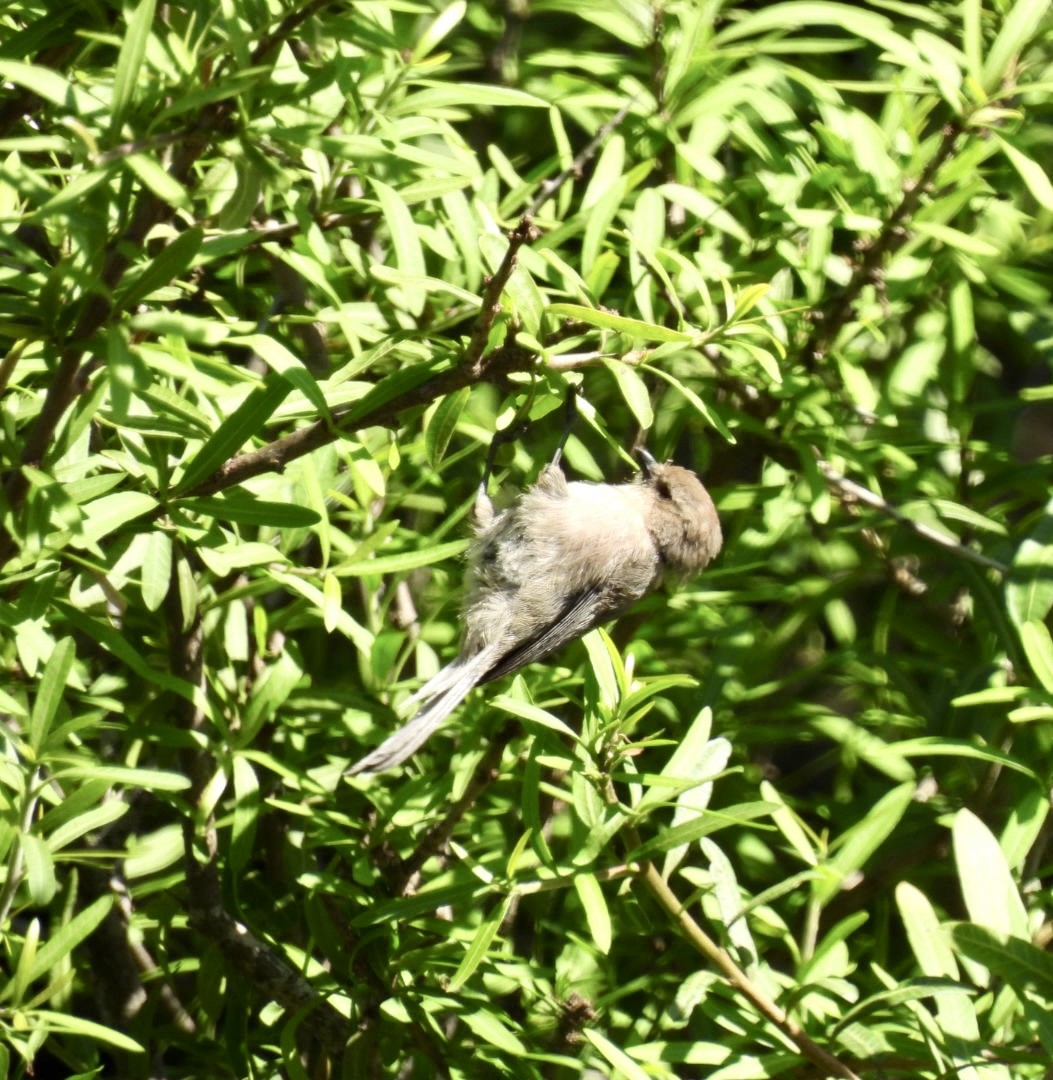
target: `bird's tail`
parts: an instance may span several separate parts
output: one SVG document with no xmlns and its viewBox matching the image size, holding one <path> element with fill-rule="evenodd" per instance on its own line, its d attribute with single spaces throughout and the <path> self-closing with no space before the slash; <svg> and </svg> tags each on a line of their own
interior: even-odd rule
<svg viewBox="0 0 1053 1080">
<path fill-rule="evenodd" d="M 419 749 L 432 733 L 437 730 L 493 664 L 494 656 L 491 650 L 484 649 L 467 658 L 459 657 L 425 684 L 411 699 L 423 702 L 414 716 L 376 748 L 349 768 L 347 775 L 378 773 L 399 765 Z"/>
</svg>

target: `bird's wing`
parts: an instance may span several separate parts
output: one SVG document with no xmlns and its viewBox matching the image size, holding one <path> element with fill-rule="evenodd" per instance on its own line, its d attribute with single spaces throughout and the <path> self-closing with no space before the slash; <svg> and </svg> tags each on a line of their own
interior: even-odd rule
<svg viewBox="0 0 1053 1080">
<path fill-rule="evenodd" d="M 608 615 L 608 610 L 598 608 L 597 601 L 601 592 L 598 587 L 590 586 L 573 595 L 556 618 L 539 634 L 516 646 L 499 658 L 480 679 L 479 683 L 486 683 L 543 658 L 563 645 L 580 637 Z"/>
</svg>

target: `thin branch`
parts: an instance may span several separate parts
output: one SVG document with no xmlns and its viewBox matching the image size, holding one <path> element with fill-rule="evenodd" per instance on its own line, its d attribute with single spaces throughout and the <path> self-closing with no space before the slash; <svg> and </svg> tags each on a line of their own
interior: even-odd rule
<svg viewBox="0 0 1053 1080">
<path fill-rule="evenodd" d="M 626 103 L 557 177 L 546 183 L 517 225 L 508 234 L 508 246 L 497 269 L 485 282 L 479 312 L 461 362 L 363 415 L 354 405 L 336 414 L 332 421 L 320 420 L 257 449 L 231 458 L 185 495 L 208 495 L 235 485 L 264 472 L 280 471 L 292 461 L 354 431 L 369 426 L 394 426 L 400 413 L 410 407 L 423 405 L 464 387 L 515 370 L 526 370 L 535 362 L 532 354 L 510 342 L 487 353 L 488 339 L 501 309 L 499 300 L 516 267 L 520 250 L 538 238 L 539 231 L 532 221 L 533 214 L 594 156 L 611 132 L 621 124 L 635 102 L 635 98 Z M 261 238 L 269 240 L 282 239 L 298 230 L 299 226 L 269 226 L 261 230 Z M 326 219 L 326 227 L 335 227 L 344 222 L 342 215 Z"/>
<path fill-rule="evenodd" d="M 844 497 L 857 501 L 880 511 L 910 529 L 918 536 L 945 549 L 966 560 L 1006 575 L 1010 569 L 1005 564 L 975 551 L 949 536 L 911 518 L 878 494 L 838 473 L 827 461 L 820 459 L 817 466 L 830 485 Z"/>
<path fill-rule="evenodd" d="M 306 1011 L 300 1028 L 330 1054 L 340 1055 L 353 1034 L 352 1024 L 333 1008 L 291 963 L 231 916 L 221 904 L 219 875 L 214 860 L 199 864 L 191 854 L 187 860 L 187 876 L 190 924 L 218 948 L 233 968 L 245 976 L 254 990 L 277 1002 L 289 1012 Z"/>
<path fill-rule="evenodd" d="M 281 471 L 292 461 L 325 445 L 344 435 L 372 426 L 395 426 L 399 414 L 408 408 L 424 405 L 437 398 L 479 381 L 512 371 L 526 370 L 534 363 L 533 354 L 517 346 L 506 345 L 492 351 L 472 365 L 459 364 L 436 374 L 416 386 L 365 412 L 354 406 L 334 414 L 332 422 L 320 420 L 255 450 L 228 459 L 214 474 L 182 495 L 204 495 L 228 488 L 262 473 Z"/>
<path fill-rule="evenodd" d="M 819 317 L 810 346 L 804 351 L 817 359 L 825 354 L 843 325 L 851 319 L 855 304 L 864 288 L 878 279 L 884 261 L 905 243 L 909 236 L 907 225 L 920 206 L 922 197 L 930 188 L 939 170 L 952 155 L 963 129 L 962 123 L 956 120 L 944 127 L 939 146 L 918 177 L 905 186 L 900 200 L 877 235 L 861 247 L 861 253 L 849 281 L 837 296 L 823 309 L 816 313 Z"/>
<path fill-rule="evenodd" d="M 336 413 L 331 420 L 322 419 L 257 449 L 229 458 L 209 477 L 184 494 L 205 495 L 239 484 L 252 477 L 267 472 L 281 471 L 292 461 L 354 431 L 373 426 L 394 426 L 400 413 L 411 407 L 423 405 L 462 388 L 513 370 L 527 370 L 534 362 L 533 354 L 513 344 L 506 344 L 489 352 L 485 351 L 490 332 L 500 311 L 500 297 L 515 268 L 519 251 L 538 236 L 538 231 L 527 215 L 508 234 L 509 243 L 500 265 L 485 284 L 480 311 L 463 357 L 458 364 L 427 379 L 364 414 L 359 403 Z"/>
<path fill-rule="evenodd" d="M 725 977 L 733 988 L 745 997 L 759 1014 L 775 1026 L 798 1047 L 804 1057 L 822 1069 L 824 1076 L 836 1076 L 846 1080 L 860 1080 L 859 1076 L 848 1066 L 815 1042 L 785 1010 L 771 999 L 735 962 L 729 953 L 710 937 L 686 909 L 669 884 L 649 859 L 638 863 L 637 879 L 657 903 L 673 920 L 692 946 Z M 638 831 L 632 824 L 624 824 L 618 838 L 623 849 L 630 853 L 641 848 L 642 842 Z M 601 781 L 600 793 L 611 807 L 618 806 L 617 795 L 609 776 Z"/>
<path fill-rule="evenodd" d="M 486 280 L 482 296 L 482 303 L 462 363 L 469 366 L 476 365 L 485 352 L 490 331 L 500 311 L 500 298 L 516 266 L 519 252 L 524 245 L 532 243 L 540 234 L 528 213 L 520 221 L 517 226 L 508 233 L 508 246 L 499 266 L 493 275 Z"/>
<path fill-rule="evenodd" d="M 758 1012 L 792 1040 L 808 1060 L 824 1070 L 823 1075 L 832 1075 L 848 1080 L 860 1080 L 858 1074 L 828 1051 L 813 1041 L 794 1019 L 764 993 L 734 961 L 728 952 L 711 939 L 688 912 L 652 862 L 648 861 L 641 868 L 639 879 L 653 898 L 672 917 L 691 945 L 727 978 L 728 982 L 748 1000 Z M 635 839 L 627 834 L 630 844 Z"/>
<path fill-rule="evenodd" d="M 539 192 L 528 208 L 525 217 L 533 218 L 545 203 L 554 197 L 569 180 L 580 176 L 584 167 L 596 154 L 610 135 L 624 120 L 638 99 L 637 94 L 627 102 L 605 123 L 601 127 L 593 138 L 556 177 L 551 180 L 542 181 Z"/>
<path fill-rule="evenodd" d="M 338 0 L 312 0 L 312 2 L 293 9 L 274 30 L 262 38 L 251 54 L 251 65 L 261 64 L 287 41 L 298 28 L 315 15 L 335 4 Z"/>
</svg>

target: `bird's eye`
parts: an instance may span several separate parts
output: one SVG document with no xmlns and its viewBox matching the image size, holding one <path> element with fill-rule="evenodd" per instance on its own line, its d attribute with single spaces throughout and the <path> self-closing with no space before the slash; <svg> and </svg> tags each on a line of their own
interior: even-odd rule
<svg viewBox="0 0 1053 1080">
<path fill-rule="evenodd" d="M 667 483 L 663 480 L 660 480 L 655 483 L 655 489 L 660 498 L 667 499 L 671 497 L 670 489 Z"/>
</svg>

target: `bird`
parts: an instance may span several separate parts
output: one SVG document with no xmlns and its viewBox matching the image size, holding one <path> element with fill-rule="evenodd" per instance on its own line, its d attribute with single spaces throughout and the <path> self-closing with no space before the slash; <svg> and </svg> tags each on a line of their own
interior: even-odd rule
<svg viewBox="0 0 1053 1080">
<path fill-rule="evenodd" d="M 411 719 L 347 770 L 349 775 L 378 773 L 394 768 L 415 753 L 475 686 L 493 681 L 541 659 L 616 616 L 668 579 L 690 579 L 718 555 L 724 538 L 711 494 L 693 471 L 670 462 L 660 463 L 642 447 L 635 452 L 641 468 L 635 480 L 618 484 L 567 480 L 557 456 L 509 507 L 497 513 L 482 483 L 473 513 L 476 534 L 469 548 L 462 617 L 463 628 L 458 656 L 409 698 L 416 711 Z"/>
</svg>

